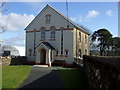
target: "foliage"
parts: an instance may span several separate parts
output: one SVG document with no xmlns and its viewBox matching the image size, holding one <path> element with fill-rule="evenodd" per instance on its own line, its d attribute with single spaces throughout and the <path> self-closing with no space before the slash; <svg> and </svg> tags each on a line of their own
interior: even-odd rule
<svg viewBox="0 0 120 90">
<path fill-rule="evenodd" d="M 113 52 L 112 55 L 119 56 L 120 56 L 120 37 L 116 37 L 112 38 L 110 43 L 112 50 L 111 51 Z"/>
<path fill-rule="evenodd" d="M 87 88 L 86 85 L 87 87 L 87 83 L 85 82 L 87 82 L 85 77 L 85 73 L 81 71 L 79 71 L 75 69 L 60 69 L 58 70 L 64 83 L 66 89 L 67 88 Z"/>
<path fill-rule="evenodd" d="M 0 14 L 2 14 L 7 11 L 6 6 L 6 2 L 0 2 Z M 4 33 L 7 27 L 7 25 L 3 25 L 0 21 L 0 34 Z"/>
<path fill-rule="evenodd" d="M 20 65 L 22 66 L 6 66 L 2 67 L 2 88 L 16 88 L 21 84 L 24 79 L 26 79 L 30 71 L 30 66 L 25 65 L 27 66 Z"/>
<path fill-rule="evenodd" d="M 109 55 L 115 56 L 119 56 L 120 54 L 120 38 L 118 37 L 112 37 L 112 35 L 108 30 L 103 28 L 104 29 L 100 29 L 94 32 L 91 37 L 92 44 L 91 45 L 92 48 L 96 48 L 99 49 L 100 55 L 103 56 L 103 55 L 106 56 L 104 55 L 111 56 Z M 93 42 L 97 42 L 99 44 L 97 46 L 93 44 Z"/>
<path fill-rule="evenodd" d="M 108 30 L 103 28 L 104 29 L 100 29 L 96 31 L 92 34 L 92 36 L 91 40 L 94 42 L 95 41 L 99 42 L 98 46 L 100 50 L 100 54 L 101 56 L 104 55 L 105 50 L 107 49 L 109 44 L 112 37 L 112 35 Z"/>
</svg>

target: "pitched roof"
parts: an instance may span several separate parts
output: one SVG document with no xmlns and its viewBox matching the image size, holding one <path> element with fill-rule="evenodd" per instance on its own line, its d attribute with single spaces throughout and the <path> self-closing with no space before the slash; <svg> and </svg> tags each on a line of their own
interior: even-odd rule
<svg viewBox="0 0 120 90">
<path fill-rule="evenodd" d="M 50 43 L 46 42 L 43 42 L 39 44 L 36 48 L 43 44 L 48 48 L 52 50 L 56 50 L 55 49 Z"/>
<path fill-rule="evenodd" d="M 69 18 L 65 16 L 61 13 L 49 5 L 47 4 L 42 10 L 35 18 L 25 29 L 25 31 L 27 27 L 29 27 L 32 22 L 42 13 L 45 9 L 49 7 L 50 8 L 52 9 L 62 17 L 69 23 L 73 25 L 75 27 L 76 27 L 84 32 L 88 34 L 90 34 L 88 31 L 83 28 L 83 26 L 81 26 L 78 24 L 74 22 Z"/>
</svg>

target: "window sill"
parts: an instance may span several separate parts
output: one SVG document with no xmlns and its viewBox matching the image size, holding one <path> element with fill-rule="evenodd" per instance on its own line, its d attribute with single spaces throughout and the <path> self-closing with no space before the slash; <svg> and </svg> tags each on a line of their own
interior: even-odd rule
<svg viewBox="0 0 120 90">
<path fill-rule="evenodd" d="M 57 39 L 48 39 L 51 41 L 55 41 Z"/>
<path fill-rule="evenodd" d="M 68 57 L 68 55 L 65 55 L 65 57 Z"/>
<path fill-rule="evenodd" d="M 40 41 L 45 41 L 45 39 L 43 40 L 41 39 Z"/>
<path fill-rule="evenodd" d="M 63 57 L 65 55 L 60 55 L 60 57 Z"/>
<path fill-rule="evenodd" d="M 34 53 L 33 56 L 36 56 Z"/>
</svg>

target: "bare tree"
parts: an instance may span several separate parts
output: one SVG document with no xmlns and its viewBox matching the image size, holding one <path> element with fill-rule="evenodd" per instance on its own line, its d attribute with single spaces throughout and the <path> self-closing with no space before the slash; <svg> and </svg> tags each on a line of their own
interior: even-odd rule
<svg viewBox="0 0 120 90">
<path fill-rule="evenodd" d="M 0 13 L 1 15 L 8 10 L 5 8 L 6 2 L 1 2 L 0 5 Z M 2 25 L 2 23 L 0 23 L 0 34 L 4 33 L 7 26 L 8 25 Z"/>
</svg>

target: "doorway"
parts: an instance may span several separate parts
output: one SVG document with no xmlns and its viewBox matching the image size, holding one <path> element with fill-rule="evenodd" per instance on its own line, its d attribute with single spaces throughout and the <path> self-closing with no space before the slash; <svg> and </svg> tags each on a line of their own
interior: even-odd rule
<svg viewBox="0 0 120 90">
<path fill-rule="evenodd" d="M 40 55 L 40 64 L 45 64 L 46 62 L 46 50 L 42 49 Z"/>
</svg>

